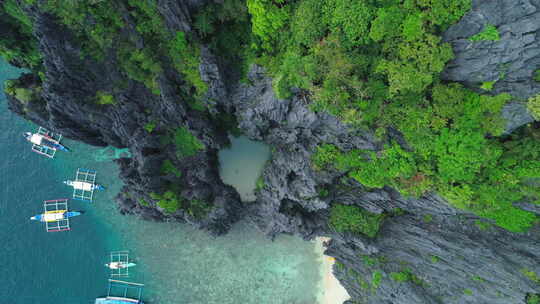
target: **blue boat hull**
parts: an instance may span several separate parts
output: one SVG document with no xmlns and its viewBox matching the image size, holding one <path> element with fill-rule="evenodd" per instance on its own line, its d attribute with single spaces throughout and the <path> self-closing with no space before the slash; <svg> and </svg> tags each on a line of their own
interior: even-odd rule
<svg viewBox="0 0 540 304">
<path fill-rule="evenodd" d="M 75 211 L 71 211 L 69 212 L 65 212 L 64 214 L 64 218 L 69 218 L 78 216 L 82 214 L 83 213 Z M 39 221 L 43 221 L 43 214 L 39 214 L 34 216 L 33 216 L 29 219 Z"/>
<path fill-rule="evenodd" d="M 53 147 L 59 150 L 67 152 L 70 152 L 70 150 L 66 147 L 61 144 L 53 144 Z"/>
<path fill-rule="evenodd" d="M 42 220 L 42 216 L 43 215 L 40 214 L 36 215 L 30 218 L 32 220 L 40 221 Z"/>
<path fill-rule="evenodd" d="M 65 213 L 66 217 L 68 218 L 77 216 L 81 215 L 81 212 L 73 211 Z"/>
<path fill-rule="evenodd" d="M 42 141 L 42 145 L 47 147 L 52 148 L 63 151 L 67 152 L 71 152 L 70 151 L 68 148 L 63 145 L 59 143 L 56 143 L 47 139 L 45 139 Z"/>
</svg>

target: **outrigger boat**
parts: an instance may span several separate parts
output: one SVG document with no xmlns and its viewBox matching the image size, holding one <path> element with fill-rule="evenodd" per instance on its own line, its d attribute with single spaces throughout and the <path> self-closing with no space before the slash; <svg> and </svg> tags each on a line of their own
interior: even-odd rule
<svg viewBox="0 0 540 304">
<path fill-rule="evenodd" d="M 44 222 L 53 222 L 64 219 L 81 215 L 81 212 L 74 211 L 60 210 L 55 210 L 51 211 L 46 211 L 45 213 L 36 215 L 31 217 L 30 219 L 33 220 Z"/>
<path fill-rule="evenodd" d="M 76 211 L 68 211 L 67 203 L 68 199 L 59 199 L 57 200 L 52 200 L 44 201 L 44 213 L 36 215 L 31 217 L 30 220 L 33 220 L 43 222 L 46 224 L 46 231 L 49 232 L 67 231 L 70 230 L 69 218 L 81 215 L 83 213 Z"/>
<path fill-rule="evenodd" d="M 23 134 L 27 141 L 32 142 L 32 150 L 37 153 L 45 156 L 51 158 L 53 158 L 57 150 L 69 152 L 70 150 L 66 147 L 60 143 L 62 135 L 53 133 L 42 127 L 39 127 L 38 132 L 36 133 L 27 132 Z"/>
<path fill-rule="evenodd" d="M 137 266 L 135 265 L 137 264 L 133 263 L 113 262 L 112 263 L 106 264 L 104 265 L 107 267 L 112 270 L 128 268 L 130 267 Z"/>
<path fill-rule="evenodd" d="M 110 262 L 104 265 L 111 270 L 111 277 L 129 277 L 129 268 L 137 265 L 129 260 L 129 251 L 114 251 L 110 253 Z"/>
<path fill-rule="evenodd" d="M 142 290 L 144 285 L 142 284 L 123 281 L 109 279 L 108 293 L 106 297 L 96 299 L 94 304 L 134 304 L 132 303 L 140 304 L 144 304 L 142 300 Z M 114 291 L 115 294 L 113 294 L 113 289 Z"/>
<path fill-rule="evenodd" d="M 93 194 L 94 190 L 103 190 L 106 188 L 101 185 L 95 183 L 96 175 L 96 171 L 87 169 L 79 168 L 76 173 L 75 180 L 67 180 L 63 182 L 65 184 L 69 186 L 73 187 L 73 198 L 79 200 L 88 202 L 92 202 L 93 198 Z"/>
</svg>

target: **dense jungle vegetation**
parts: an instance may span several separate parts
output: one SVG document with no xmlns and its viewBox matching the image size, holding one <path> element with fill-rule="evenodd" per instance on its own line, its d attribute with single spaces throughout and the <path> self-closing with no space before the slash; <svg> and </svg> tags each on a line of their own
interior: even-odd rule
<svg viewBox="0 0 540 304">
<path fill-rule="evenodd" d="M 248 0 L 247 4 L 252 18 L 259 62 L 268 68 L 274 79 L 275 92 L 281 97 L 289 97 L 292 87 L 310 91 L 313 111 L 326 111 L 357 128 L 371 129 L 385 143 L 383 151 L 341 151 L 336 147 L 328 144 L 320 146 L 313 158 L 314 166 L 321 170 L 331 168 L 347 172 L 349 176 L 369 188 L 380 188 L 386 185 L 393 186 L 406 196 L 419 196 L 428 191 L 437 191 L 455 206 L 494 220 L 498 225 L 515 232 L 524 231 L 538 220 L 534 214 L 515 207 L 511 203 L 522 199 L 539 200 L 538 186 L 531 179 L 540 177 L 539 146 L 532 128 L 523 129 L 511 135 L 503 135 L 505 122 L 500 116 L 501 107 L 513 98 L 505 94 L 494 96 L 481 95 L 454 83 L 443 83 L 438 76 L 447 62 L 453 58 L 451 46 L 441 41 L 440 34 L 470 9 L 471 1 L 409 0 L 364 1 L 326 0 L 282 1 Z M 499 40 L 497 28 L 486 24 L 484 31 L 472 37 L 470 41 Z M 404 137 L 405 143 L 392 135 L 388 130 L 396 130 Z M 357 216 L 357 212 L 350 210 L 350 217 Z"/>
<path fill-rule="evenodd" d="M 81 44 L 84 56 L 100 61 L 114 56 L 129 78 L 141 82 L 157 95 L 159 90 L 156 80 L 165 67 L 173 66 L 187 81 L 182 90 L 192 106 L 204 111 L 199 102 L 208 88 L 199 76 L 200 46 L 207 45 L 233 67 L 244 72 L 252 62 L 264 66 L 272 77 L 276 94 L 282 98 L 290 97 L 293 88 L 301 89 L 310 96 L 311 110 L 335 115 L 353 128 L 373 131 L 385 146 L 381 151 L 341 150 L 330 144 L 321 145 L 313 157 L 313 165 L 318 170 L 340 170 L 369 188 L 394 187 L 406 196 L 420 196 L 429 191 L 436 191 L 455 206 L 493 220 L 498 225 L 514 232 L 525 231 L 539 220 L 534 214 L 512 206 L 515 201 L 526 200 L 538 203 L 540 195 L 536 180 L 540 175 L 538 131 L 533 127 L 524 127 L 510 135 L 503 133 L 505 123 L 499 114 L 503 105 L 513 98 L 508 95 L 483 95 L 465 88 L 459 84 L 440 81 L 439 75 L 453 55 L 451 46 L 441 41 L 440 35 L 471 8 L 471 0 L 295 0 L 225 0 L 223 5 L 210 4 L 200 9 L 194 17 L 195 30 L 189 33 L 168 31 L 154 0 L 103 1 L 35 0 L 4 0 L 0 21 L 12 30 L 0 38 L 0 55 L 14 63 L 41 72 L 41 59 L 32 31 L 32 22 L 23 9 L 35 5 L 54 15 L 74 33 Z M 361 225 L 354 225 L 354 219 L 371 218 L 357 208 L 335 204 L 332 217 L 348 224 L 339 228 L 362 232 Z M 468 38 L 473 43 L 500 39 L 497 28 L 487 23 L 483 32 Z M 169 211 L 181 205 L 173 192 L 155 196 Z M 537 119 L 540 115 L 539 97 L 532 97 L 528 107 Z M 493 84 L 477 84 L 487 93 Z M 374 235 L 370 227 L 368 235 Z"/>
</svg>

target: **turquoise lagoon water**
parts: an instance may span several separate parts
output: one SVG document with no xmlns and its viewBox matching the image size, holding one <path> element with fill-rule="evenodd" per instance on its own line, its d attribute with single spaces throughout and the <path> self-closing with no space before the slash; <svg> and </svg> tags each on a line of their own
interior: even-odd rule
<svg viewBox="0 0 540 304">
<path fill-rule="evenodd" d="M 142 221 L 133 216 L 120 216 L 113 200 L 122 185 L 117 176 L 117 169 L 111 159 L 129 155 L 127 151 L 110 148 L 95 148 L 65 139 L 65 144 L 72 149 L 72 153 L 59 152 L 53 161 L 32 152 L 20 133 L 37 128 L 8 111 L 3 93 L 0 93 L 0 240 L 2 247 L 0 254 L 0 299 L 7 304 L 28 304 L 89 303 L 106 292 L 108 274 L 104 266 L 110 251 L 128 249 L 138 264 L 131 273 L 130 280 L 146 284 L 143 297 L 150 303 L 221 304 L 314 304 L 318 291 L 320 263 L 313 244 L 288 236 L 282 236 L 271 242 L 253 228 L 243 223 L 237 224 L 228 235 L 218 238 L 211 237 L 186 225 L 175 223 L 159 223 Z M 42 212 L 42 200 L 70 197 L 71 190 L 60 182 L 72 177 L 79 166 L 98 170 L 98 181 L 108 187 L 106 191 L 96 193 L 93 205 L 70 199 L 70 209 L 85 211 L 84 215 L 71 219 L 72 231 L 57 233 L 45 233 L 43 224 L 29 221 L 29 217 Z M 5 79 L 17 77 L 19 71 L 0 61 L 0 87 Z M 233 142 L 232 150 L 241 153 L 246 150 L 258 151 L 260 145 L 243 141 L 239 146 Z M 220 171 L 229 174 L 245 169 L 246 163 L 240 163 L 237 167 L 228 165 L 228 158 L 220 157 L 224 163 Z M 255 164 L 251 173 L 256 179 L 263 165 Z"/>
</svg>

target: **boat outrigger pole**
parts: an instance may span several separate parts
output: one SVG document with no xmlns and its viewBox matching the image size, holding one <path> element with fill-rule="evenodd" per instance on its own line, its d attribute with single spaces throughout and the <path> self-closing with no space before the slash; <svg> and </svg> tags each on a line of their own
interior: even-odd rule
<svg viewBox="0 0 540 304">
<path fill-rule="evenodd" d="M 109 279 L 109 283 L 107 297 L 97 298 L 96 297 L 95 304 L 144 304 L 142 300 L 142 291 L 145 284 L 142 284 L 124 281 Z"/>
<path fill-rule="evenodd" d="M 129 257 L 129 251 L 114 251 L 110 253 L 110 262 L 104 265 L 111 270 L 111 277 L 125 277 L 129 276 L 129 268 L 137 265 L 131 261 Z"/>
<path fill-rule="evenodd" d="M 32 144 L 32 150 L 35 152 L 48 157 L 53 158 L 57 150 L 69 152 L 70 150 L 65 146 L 60 143 L 62 135 L 53 133 L 40 126 L 38 132 L 36 133 L 27 132 L 23 134 L 24 138 Z"/>
<path fill-rule="evenodd" d="M 73 198 L 79 200 L 88 202 L 92 202 L 93 198 L 93 194 L 94 190 L 103 190 L 106 188 L 104 186 L 95 183 L 97 171 L 93 170 L 81 168 L 78 168 L 76 173 L 75 180 L 67 180 L 63 182 L 65 184 L 73 188 Z"/>
<path fill-rule="evenodd" d="M 69 211 L 68 206 L 68 199 L 59 199 L 53 200 L 44 201 L 44 213 L 36 215 L 31 217 L 30 220 L 40 221 L 45 223 L 47 233 L 48 232 L 68 231 L 71 229 L 70 225 L 69 218 L 78 216 L 82 214 L 82 212 L 74 211 Z"/>
<path fill-rule="evenodd" d="M 59 143 L 55 140 L 47 136 L 40 134 L 28 132 L 27 132 L 22 135 L 28 140 L 28 141 L 34 144 L 43 146 L 63 151 L 69 152 L 70 150 L 66 147 Z"/>
</svg>

